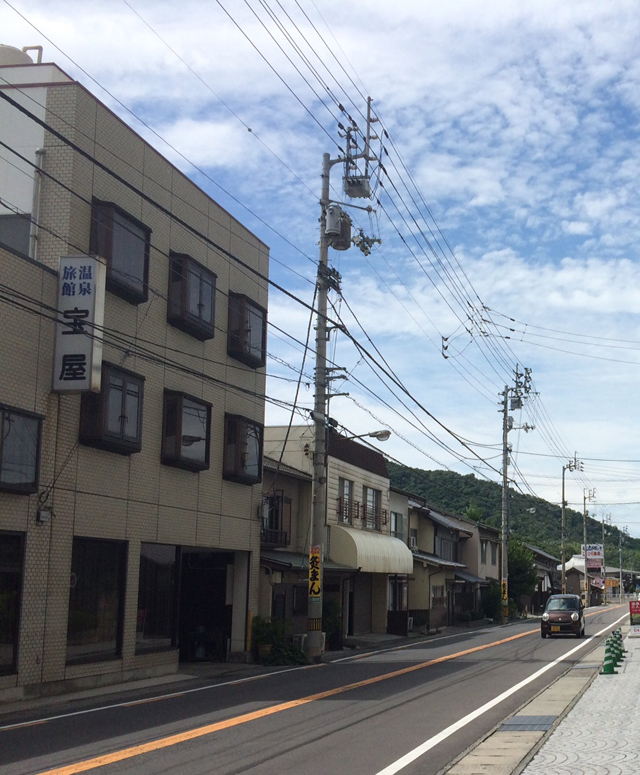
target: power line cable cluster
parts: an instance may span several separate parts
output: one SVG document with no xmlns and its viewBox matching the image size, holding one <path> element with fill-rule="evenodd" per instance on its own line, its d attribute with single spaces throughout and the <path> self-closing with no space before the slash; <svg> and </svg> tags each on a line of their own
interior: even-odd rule
<svg viewBox="0 0 640 775">
<path fill-rule="evenodd" d="M 377 206 L 406 249 L 406 257 L 416 265 L 458 323 L 458 328 L 481 355 L 488 372 L 479 369 L 462 349 L 446 361 L 471 387 L 491 402 L 518 360 L 511 347 L 512 340 L 504 335 L 505 324 L 495 321 L 503 316 L 484 305 L 435 220 L 388 130 L 378 115 L 383 132 L 381 160 L 377 175 Z M 340 128 L 344 116 L 355 126 L 354 116 L 363 114 L 356 108 L 346 108 L 353 102 L 326 62 L 334 61 L 364 104 L 364 92 L 355 82 L 304 9 L 295 2 L 302 15 L 300 24 L 277 2 L 286 20 L 264 0 L 253 6 L 245 0 L 245 4 L 311 92 L 314 107 L 309 107 L 256 44 L 229 10 L 219 1 L 219 6 L 320 129 L 339 148 L 332 135 L 314 113 L 319 104 Z M 347 337 L 360 356 L 388 391 L 400 389 L 417 408 L 491 469 L 496 471 L 472 449 L 477 444 L 466 442 L 434 417 L 412 396 L 360 323 L 348 302 L 347 308 L 378 357 L 361 345 L 338 314 L 333 322 Z M 568 458 L 568 452 L 538 394 L 534 401 L 525 406 L 527 412 L 536 418 L 536 425 L 545 443 L 558 460 Z M 460 462 L 465 456 L 440 441 L 411 410 L 418 428 Z M 127 5 L 208 89 L 207 84 L 127 1 Z M 320 55 L 314 48 L 313 34 L 330 56 Z M 242 124 L 259 140 L 258 136 L 229 105 L 225 105 Z M 271 283 L 296 304 L 302 301 L 278 285 Z M 424 313 L 406 283 L 398 278 L 420 312 Z M 298 182 L 303 183 L 289 165 L 276 156 L 277 161 L 285 166 Z M 384 404 L 384 399 L 366 386 L 358 385 Z M 251 213 L 290 245 L 294 246 L 258 216 Z M 299 26 L 308 24 L 313 33 L 304 34 Z M 438 346 L 422 327 L 418 325 L 434 348 Z M 330 87 L 319 66 L 337 86 Z M 330 33 L 329 27 L 316 6 L 316 12 Z M 314 80 L 321 86 L 322 94 L 311 84 Z M 442 344 L 452 341 L 441 332 Z M 519 477 L 527 487 L 525 477 L 518 468 Z M 352 374 L 348 374 L 352 384 L 359 384 Z M 306 353 L 309 346 L 297 342 Z M 439 328 L 424 315 L 432 328 Z M 275 41 L 277 32 L 283 41 Z M 198 170 L 217 185 L 207 174 Z"/>
</svg>

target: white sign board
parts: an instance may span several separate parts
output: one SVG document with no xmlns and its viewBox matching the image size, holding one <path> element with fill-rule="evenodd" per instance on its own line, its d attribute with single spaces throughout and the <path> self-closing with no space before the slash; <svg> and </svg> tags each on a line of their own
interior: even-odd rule
<svg viewBox="0 0 640 775">
<path fill-rule="evenodd" d="M 590 559 L 595 560 L 602 560 L 604 556 L 604 548 L 602 544 L 586 544 L 586 557 L 588 561 Z M 585 546 L 583 543 L 581 546 L 581 554 L 585 557 Z"/>
<path fill-rule="evenodd" d="M 58 289 L 56 335 L 52 391 L 57 392 L 100 392 L 102 353 L 102 335 L 104 320 L 106 266 L 96 258 L 81 255 L 60 257 Z"/>
</svg>

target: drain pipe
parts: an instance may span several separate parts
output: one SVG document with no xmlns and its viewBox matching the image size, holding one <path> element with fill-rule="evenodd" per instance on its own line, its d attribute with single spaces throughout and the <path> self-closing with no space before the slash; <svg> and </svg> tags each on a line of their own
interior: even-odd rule
<svg viewBox="0 0 640 775">
<path fill-rule="evenodd" d="M 40 193 L 42 178 L 42 174 L 43 158 L 46 151 L 42 148 L 36 149 L 36 160 L 34 172 L 33 198 L 31 212 L 31 220 L 29 242 L 29 255 L 33 260 L 37 259 L 38 236 L 39 228 Z"/>
</svg>

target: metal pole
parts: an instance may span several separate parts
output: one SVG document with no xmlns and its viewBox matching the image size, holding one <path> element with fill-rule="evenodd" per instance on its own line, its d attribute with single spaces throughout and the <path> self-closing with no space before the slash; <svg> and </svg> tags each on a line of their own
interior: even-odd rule
<svg viewBox="0 0 640 775">
<path fill-rule="evenodd" d="M 584 570 L 584 580 L 583 584 L 584 588 L 584 605 L 588 606 L 588 591 L 587 558 L 587 512 L 586 507 L 587 495 L 587 491 L 583 489 L 583 548 Z"/>
<path fill-rule="evenodd" d="M 323 564 L 326 539 L 326 491 L 327 373 L 326 355 L 327 345 L 327 306 L 328 288 L 327 279 L 328 257 L 328 241 L 326 233 L 326 211 L 329 201 L 331 156 L 326 152 L 323 156 L 319 252 L 317 283 L 316 366 L 315 371 L 314 430 L 312 527 L 312 548 L 317 550 Z M 321 569 L 319 582 L 313 577 L 312 562 L 310 556 L 308 614 L 306 647 L 307 655 L 314 661 L 320 661 L 322 650 L 322 637 L 323 581 Z"/>
<path fill-rule="evenodd" d="M 503 471 L 502 494 L 502 538 L 501 553 L 502 597 L 503 621 L 508 621 L 509 615 L 508 592 L 508 556 L 509 534 L 508 495 L 508 396 L 509 388 L 505 385 L 503 407 L 503 456 L 502 467 Z"/>
<path fill-rule="evenodd" d="M 622 579 L 622 556 L 621 552 L 622 548 L 622 535 L 623 534 L 619 533 L 619 597 L 620 603 L 622 600 L 622 592 L 623 588 Z"/>
<path fill-rule="evenodd" d="M 562 563 L 561 586 L 562 594 L 566 594 L 566 550 L 565 527 L 565 509 L 566 505 L 565 498 L 565 472 L 568 466 L 562 466 L 562 495 L 561 518 L 561 557 Z"/>
</svg>

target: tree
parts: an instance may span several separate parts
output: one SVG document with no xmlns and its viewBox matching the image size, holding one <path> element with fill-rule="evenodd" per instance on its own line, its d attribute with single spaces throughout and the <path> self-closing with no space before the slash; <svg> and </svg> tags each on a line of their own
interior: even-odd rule
<svg viewBox="0 0 640 775">
<path fill-rule="evenodd" d="M 517 538 L 510 535 L 508 555 L 508 586 L 510 597 L 515 601 L 519 611 L 521 610 L 520 599 L 524 596 L 531 595 L 535 590 L 537 582 L 537 574 L 535 568 L 533 552 L 529 549 Z"/>
</svg>

